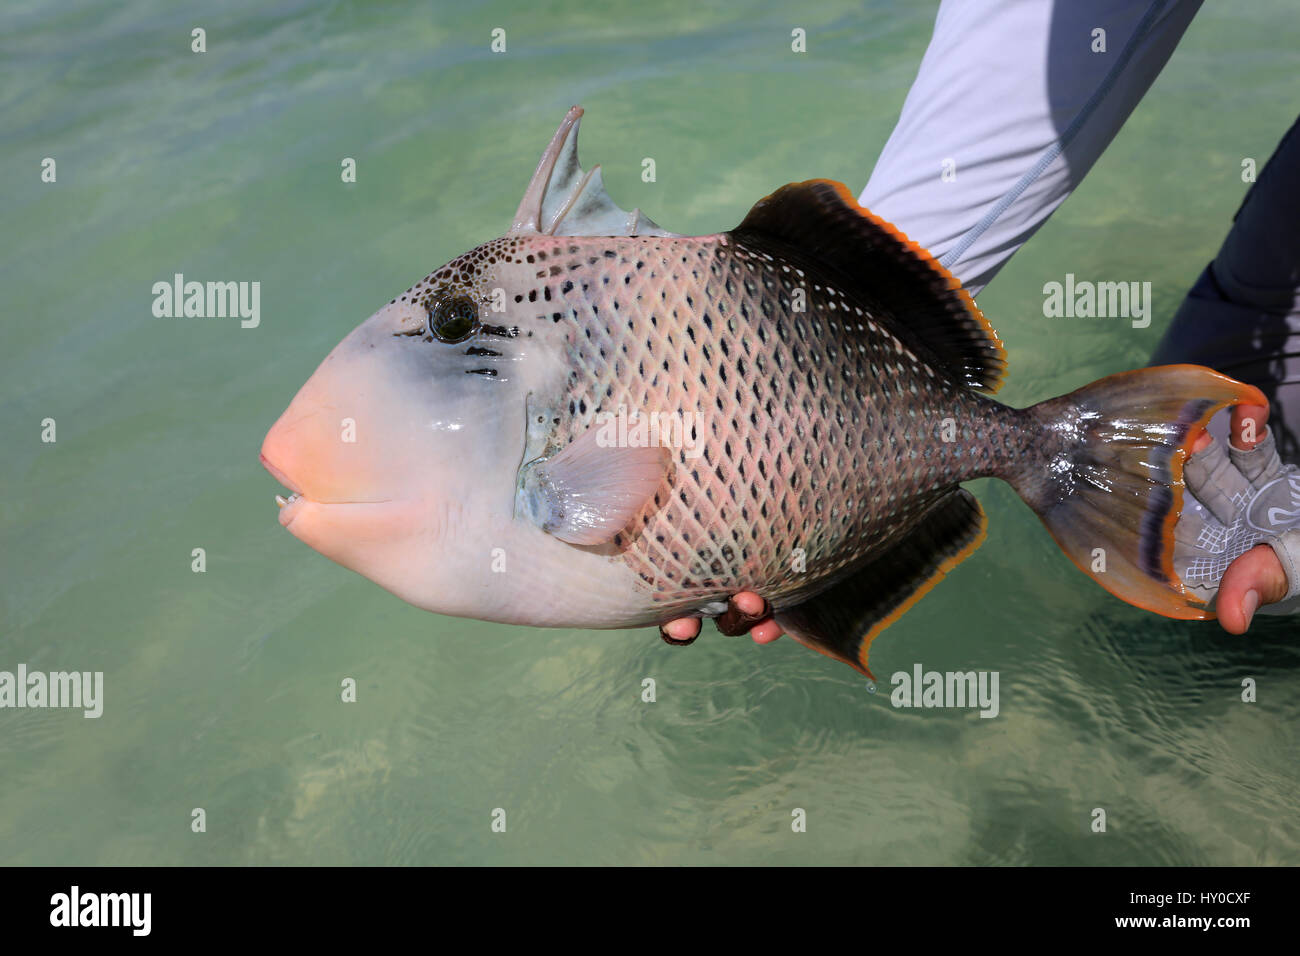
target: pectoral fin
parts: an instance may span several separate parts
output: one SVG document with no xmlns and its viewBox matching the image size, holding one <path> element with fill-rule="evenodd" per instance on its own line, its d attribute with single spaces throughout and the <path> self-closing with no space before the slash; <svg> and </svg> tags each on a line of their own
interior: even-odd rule
<svg viewBox="0 0 1300 956">
<path fill-rule="evenodd" d="M 521 511 L 544 531 L 568 543 L 579 545 L 601 545 L 613 539 L 652 498 L 663 481 L 669 454 L 665 447 L 611 447 L 600 442 L 601 429 L 593 427 L 556 455 L 529 462 L 523 469 L 517 498 Z"/>
<path fill-rule="evenodd" d="M 509 234 L 533 234 L 579 236 L 675 236 L 659 227 L 637 209 L 628 212 L 618 207 L 605 191 L 599 165 L 586 172 L 582 169 L 577 156 L 577 137 L 582 108 L 574 105 L 569 111 L 542 156 L 515 215 Z"/>
</svg>

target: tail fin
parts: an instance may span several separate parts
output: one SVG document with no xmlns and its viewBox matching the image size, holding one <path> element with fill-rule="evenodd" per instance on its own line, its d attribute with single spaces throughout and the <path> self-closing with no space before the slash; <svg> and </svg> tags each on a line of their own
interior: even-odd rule
<svg viewBox="0 0 1300 956">
<path fill-rule="evenodd" d="M 1036 458 L 1010 480 L 1074 564 L 1113 594 L 1132 605 L 1175 619 L 1211 619 L 1215 613 L 1188 591 L 1173 569 L 1174 527 L 1180 515 L 1183 498 L 1183 469 L 1192 443 L 1213 414 L 1228 404 L 1268 404 L 1260 390 L 1198 365 L 1170 365 L 1111 375 L 1065 396 L 1040 403 L 1025 411 L 1044 426 L 1043 458 Z"/>
</svg>

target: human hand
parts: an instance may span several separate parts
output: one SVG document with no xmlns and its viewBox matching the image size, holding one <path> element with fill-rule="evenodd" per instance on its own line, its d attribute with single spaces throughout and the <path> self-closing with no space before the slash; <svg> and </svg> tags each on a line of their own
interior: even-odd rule
<svg viewBox="0 0 1300 956">
<path fill-rule="evenodd" d="M 1190 494 L 1175 529 L 1175 569 L 1189 589 L 1208 602 L 1212 600 L 1222 627 L 1232 634 L 1244 634 L 1258 608 L 1300 594 L 1300 469 L 1280 463 L 1271 432 L 1267 431 L 1268 407 L 1241 405 L 1231 410 L 1230 447 L 1226 449 L 1206 432 L 1194 444 L 1183 475 Z"/>
<path fill-rule="evenodd" d="M 739 592 L 730 599 L 727 612 L 715 620 L 721 632 L 732 636 L 749 632 L 756 644 L 772 643 L 784 633 L 772 618 L 766 601 L 754 592 Z M 665 642 L 675 645 L 691 644 L 699 635 L 701 628 L 700 618 L 679 618 L 661 626 L 660 633 Z"/>
</svg>

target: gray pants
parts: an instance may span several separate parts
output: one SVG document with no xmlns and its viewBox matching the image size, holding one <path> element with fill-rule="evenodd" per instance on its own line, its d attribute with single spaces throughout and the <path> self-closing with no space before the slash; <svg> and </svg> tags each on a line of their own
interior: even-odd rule
<svg viewBox="0 0 1300 956">
<path fill-rule="evenodd" d="M 1290 128 L 1246 196 L 1215 259 L 1204 269 L 1153 353 L 1151 364 L 1191 363 L 1205 365 L 1259 387 L 1271 401 L 1270 424 L 1283 461 L 1300 463 L 1300 119 Z M 1211 423 L 1210 430 L 1221 441 L 1227 432 L 1225 415 Z"/>
</svg>

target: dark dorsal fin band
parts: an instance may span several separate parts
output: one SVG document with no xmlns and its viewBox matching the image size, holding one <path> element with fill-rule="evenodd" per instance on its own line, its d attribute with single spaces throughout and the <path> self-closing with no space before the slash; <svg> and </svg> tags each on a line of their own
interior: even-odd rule
<svg viewBox="0 0 1300 956">
<path fill-rule="evenodd" d="M 911 344 L 919 343 L 959 382 L 980 391 L 997 392 L 1005 373 L 1005 352 L 1001 340 L 957 279 L 924 250 L 895 227 L 862 207 L 843 184 L 825 179 L 788 184 L 755 204 L 742 223 L 730 234 L 738 241 L 764 247 L 773 243 L 799 253 L 799 257 L 828 268 L 845 282 L 845 290 L 874 311 L 891 319 L 891 327 Z"/>
</svg>

